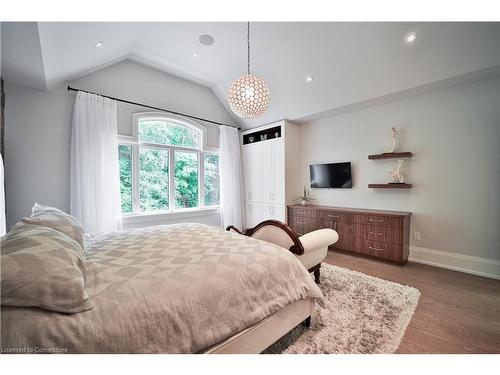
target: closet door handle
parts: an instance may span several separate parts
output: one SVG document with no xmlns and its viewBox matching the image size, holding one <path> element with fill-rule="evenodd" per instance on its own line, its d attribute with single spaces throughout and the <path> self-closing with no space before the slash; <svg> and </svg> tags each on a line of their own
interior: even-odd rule
<svg viewBox="0 0 500 375">
<path fill-rule="evenodd" d="M 383 249 L 379 248 L 377 248 L 369 246 L 369 249 L 377 251 L 383 251 Z"/>
<path fill-rule="evenodd" d="M 369 232 L 370 236 L 371 235 L 383 236 L 383 233 L 381 233 Z"/>
<path fill-rule="evenodd" d="M 369 218 L 369 221 L 374 222 L 379 222 L 381 223 L 385 221 L 382 219 L 375 219 Z"/>
</svg>

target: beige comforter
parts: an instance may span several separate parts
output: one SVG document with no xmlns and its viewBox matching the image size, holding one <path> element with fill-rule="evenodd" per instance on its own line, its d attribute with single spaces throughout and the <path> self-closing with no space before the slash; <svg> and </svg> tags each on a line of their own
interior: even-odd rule
<svg viewBox="0 0 500 375">
<path fill-rule="evenodd" d="M 199 224 L 180 224 L 153 227 L 109 234 L 96 238 L 88 255 L 87 289 L 96 306 L 91 310 L 74 314 L 55 313 L 35 308 L 17 308 L 1 306 L 1 345 L 3 349 L 15 348 L 45 352 L 110 353 L 193 353 L 204 349 L 262 320 L 293 302 L 307 298 L 322 298 L 321 292 L 309 274 L 291 252 L 277 246 L 220 229 Z"/>
</svg>

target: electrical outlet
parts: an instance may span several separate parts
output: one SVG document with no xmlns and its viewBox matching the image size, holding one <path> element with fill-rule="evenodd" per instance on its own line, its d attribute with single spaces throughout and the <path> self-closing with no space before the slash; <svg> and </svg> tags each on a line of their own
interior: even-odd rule
<svg viewBox="0 0 500 375">
<path fill-rule="evenodd" d="M 414 239 L 417 240 L 421 240 L 421 233 L 419 232 L 414 232 Z"/>
</svg>

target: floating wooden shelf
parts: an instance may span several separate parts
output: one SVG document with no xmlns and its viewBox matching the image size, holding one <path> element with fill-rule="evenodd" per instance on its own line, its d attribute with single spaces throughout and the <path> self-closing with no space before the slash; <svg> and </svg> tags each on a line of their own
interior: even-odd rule
<svg viewBox="0 0 500 375">
<path fill-rule="evenodd" d="M 386 183 L 388 184 L 369 184 L 368 187 L 371 188 L 378 188 L 401 189 L 407 189 L 412 188 L 412 184 L 400 183 L 402 184 L 392 184 Z"/>
<path fill-rule="evenodd" d="M 379 159 L 383 159 L 400 158 L 411 157 L 413 156 L 412 152 L 394 152 L 390 153 L 386 153 L 370 155 L 369 154 L 368 159 L 373 160 Z"/>
</svg>

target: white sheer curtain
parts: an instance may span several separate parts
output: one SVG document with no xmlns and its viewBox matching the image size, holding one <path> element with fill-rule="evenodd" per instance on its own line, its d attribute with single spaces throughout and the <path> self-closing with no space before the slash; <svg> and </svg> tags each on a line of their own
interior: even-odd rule
<svg viewBox="0 0 500 375">
<path fill-rule="evenodd" d="M 0 153 L 0 236 L 2 236 L 6 234 L 6 228 L 5 207 L 5 200 L 4 179 L 4 167 L 2 155 Z"/>
<path fill-rule="evenodd" d="M 242 181 L 241 160 L 240 145 L 238 129 L 226 126 L 220 126 L 220 138 L 219 142 L 220 154 L 220 202 L 221 224 L 225 227 L 232 225 L 242 230 Z"/>
<path fill-rule="evenodd" d="M 73 125 L 71 147 L 71 199 L 70 206 L 71 214 L 81 221 L 86 231 L 91 233 L 115 231 L 122 228 L 117 135 L 117 105 L 115 101 L 93 94 L 78 92 L 75 100 L 73 116 Z"/>
</svg>

